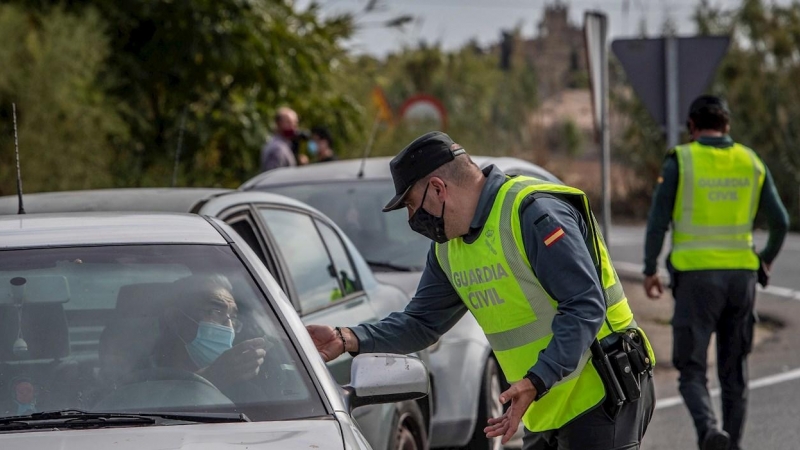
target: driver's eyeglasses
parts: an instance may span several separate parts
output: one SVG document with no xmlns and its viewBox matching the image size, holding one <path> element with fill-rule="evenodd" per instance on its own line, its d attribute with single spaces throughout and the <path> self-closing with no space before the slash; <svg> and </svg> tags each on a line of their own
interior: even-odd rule
<svg viewBox="0 0 800 450">
<path fill-rule="evenodd" d="M 218 324 L 227 326 L 230 325 L 236 333 L 240 332 L 242 328 L 242 324 L 235 313 L 234 314 L 230 314 L 218 308 L 209 308 L 204 310 L 204 319 Z"/>
</svg>

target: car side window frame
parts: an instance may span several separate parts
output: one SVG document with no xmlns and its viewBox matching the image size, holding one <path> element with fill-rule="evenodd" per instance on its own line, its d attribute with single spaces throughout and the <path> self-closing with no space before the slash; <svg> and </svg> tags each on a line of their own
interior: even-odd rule
<svg viewBox="0 0 800 450">
<path fill-rule="evenodd" d="M 269 267 L 270 262 L 261 239 L 259 236 L 260 232 L 250 215 L 249 211 L 245 210 L 240 210 L 225 216 L 222 220 L 236 231 L 238 231 L 235 225 L 244 222 L 249 226 L 255 240 L 255 247 L 249 242 L 249 238 L 245 236 L 241 236 L 251 247 L 252 249 L 263 263 Z"/>
<path fill-rule="evenodd" d="M 342 239 L 339 231 L 334 227 L 329 224 L 321 217 L 315 215 L 311 215 L 315 225 L 331 258 L 338 275 L 339 268 L 331 254 L 328 241 L 319 229 L 321 226 L 326 227 L 332 232 L 335 237 L 337 243 L 342 249 L 344 253 L 351 270 L 355 277 L 355 284 L 356 290 L 343 296 L 340 300 L 344 300 L 364 295 L 364 291 L 361 275 L 349 250 Z M 345 287 L 343 281 L 337 276 L 337 280 L 339 281 L 341 292 L 345 292 Z"/>
<path fill-rule="evenodd" d="M 346 246 L 343 246 L 348 255 L 348 258 L 358 279 L 359 290 L 320 306 L 312 308 L 305 308 L 301 300 L 293 278 L 288 269 L 288 265 L 282 251 L 270 229 L 260 212 L 263 209 L 281 210 L 301 215 L 307 217 L 312 223 L 326 252 L 326 255 L 332 266 L 338 273 L 338 269 L 329 249 L 326 241 L 319 230 L 317 220 L 325 221 L 319 215 L 310 213 L 302 209 L 279 204 L 265 203 L 261 203 L 253 205 L 258 212 L 256 216 L 264 228 L 265 233 L 273 244 L 276 256 L 279 256 L 283 263 L 281 265 L 286 274 L 287 285 L 292 286 L 287 292 L 290 297 L 296 309 L 301 316 L 310 314 L 340 305 L 355 298 L 364 296 L 363 284 L 356 268 Z M 336 283 L 342 293 L 344 291 L 342 280 L 336 275 Z M 337 232 L 337 237 L 341 240 Z"/>
<path fill-rule="evenodd" d="M 253 249 L 259 257 L 263 254 L 266 261 L 263 261 L 268 270 L 278 282 L 290 298 L 293 287 L 290 276 L 285 269 L 286 265 L 278 247 L 268 232 L 259 216 L 257 209 L 253 205 L 247 204 L 227 209 L 218 215 L 221 219 L 229 225 L 231 225 L 231 220 L 236 221 L 245 220 L 249 222 L 252 227 L 261 249 Z M 295 309 L 299 311 L 299 305 L 293 302 Z"/>
</svg>

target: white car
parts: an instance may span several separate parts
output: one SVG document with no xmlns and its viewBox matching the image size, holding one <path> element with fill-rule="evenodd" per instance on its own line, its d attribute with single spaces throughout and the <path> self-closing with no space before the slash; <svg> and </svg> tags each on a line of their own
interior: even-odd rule
<svg viewBox="0 0 800 450">
<path fill-rule="evenodd" d="M 428 393 L 429 377 L 424 364 L 418 358 L 388 354 L 360 355 L 353 360 L 349 386 L 337 386 L 315 348 L 291 301 L 246 241 L 219 219 L 193 214 L 80 213 L 0 216 L 0 448 L 19 449 L 238 449 L 371 449 L 351 415 L 351 409 L 363 405 L 419 399 Z"/>
<path fill-rule="evenodd" d="M 185 188 L 134 188 L 130 189 L 106 189 L 27 194 L 23 197 L 27 214 L 75 212 L 143 212 L 150 211 L 192 213 L 218 218 L 233 228 L 244 240 L 277 281 L 297 312 L 305 323 L 349 326 L 364 322 L 373 322 L 393 311 L 401 310 L 409 299 L 401 289 L 378 281 L 359 252 L 342 231 L 326 216 L 308 205 L 287 197 L 263 192 L 243 192 L 227 189 Z M 368 442 L 376 450 L 423 450 L 427 448 L 434 394 L 418 400 L 368 406 L 355 410 L 353 414 Z M 338 384 L 350 383 L 351 356 L 345 355 L 327 364 Z M 15 214 L 18 209 L 18 196 L 0 197 L 0 214 Z M 415 353 L 427 364 L 428 351 Z"/>
</svg>

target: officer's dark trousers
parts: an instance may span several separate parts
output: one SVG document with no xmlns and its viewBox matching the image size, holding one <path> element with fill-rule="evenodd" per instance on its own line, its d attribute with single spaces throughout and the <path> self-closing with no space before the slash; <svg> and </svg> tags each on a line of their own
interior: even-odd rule
<svg viewBox="0 0 800 450">
<path fill-rule="evenodd" d="M 655 396 L 652 376 L 649 372 L 640 376 L 642 396 L 639 400 L 624 405 L 615 416 L 611 414 L 612 409 L 606 404 L 601 404 L 557 430 L 535 433 L 525 430 L 523 438 L 523 450 L 638 450 L 655 408 Z"/>
<path fill-rule="evenodd" d="M 679 372 L 679 389 L 693 419 L 700 443 L 708 430 L 717 424 L 707 386 L 707 352 L 712 332 L 717 334 L 717 369 L 721 390 L 722 415 L 723 429 L 731 435 L 731 449 L 738 449 L 745 421 L 747 394 L 747 356 L 751 349 L 754 320 L 755 285 L 757 277 L 755 271 L 735 270 L 682 271 L 673 275 L 673 294 L 675 298 L 675 310 L 673 318 L 673 364 Z"/>
</svg>

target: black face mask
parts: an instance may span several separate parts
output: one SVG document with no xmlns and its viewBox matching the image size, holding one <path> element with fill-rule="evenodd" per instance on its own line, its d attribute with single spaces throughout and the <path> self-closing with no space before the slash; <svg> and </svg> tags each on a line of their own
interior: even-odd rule
<svg viewBox="0 0 800 450">
<path fill-rule="evenodd" d="M 427 185 L 421 202 L 419 207 L 408 221 L 412 230 L 440 244 L 442 244 L 448 241 L 445 232 L 445 225 L 443 217 L 445 204 L 443 203 L 440 217 L 434 216 L 426 211 L 423 206 L 427 193 L 429 185 Z"/>
</svg>

